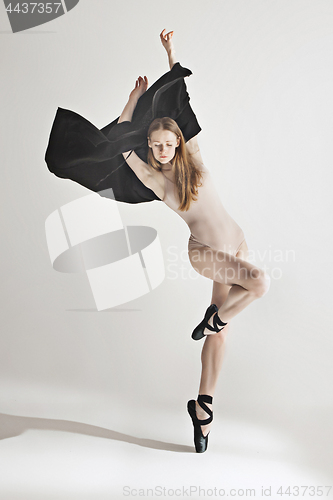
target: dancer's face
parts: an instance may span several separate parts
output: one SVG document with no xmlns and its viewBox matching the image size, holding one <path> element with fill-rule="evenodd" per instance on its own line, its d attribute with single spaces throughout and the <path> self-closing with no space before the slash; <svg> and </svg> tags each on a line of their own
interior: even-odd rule
<svg viewBox="0 0 333 500">
<path fill-rule="evenodd" d="M 148 140 L 148 146 L 152 149 L 153 157 L 157 160 L 162 164 L 166 164 L 174 158 L 176 150 L 180 143 L 180 138 L 178 138 L 176 134 L 168 130 L 158 130 L 153 132 Z"/>
</svg>

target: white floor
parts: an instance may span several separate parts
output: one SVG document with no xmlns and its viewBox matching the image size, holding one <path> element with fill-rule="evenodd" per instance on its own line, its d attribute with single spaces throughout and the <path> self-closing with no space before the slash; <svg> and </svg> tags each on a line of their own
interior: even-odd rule
<svg viewBox="0 0 333 500">
<path fill-rule="evenodd" d="M 303 498 L 319 498 L 320 490 L 313 496 L 313 488 L 323 487 L 323 498 L 331 498 L 333 492 L 324 487 L 332 485 L 331 413 L 322 410 L 317 416 L 311 411 L 277 413 L 260 418 L 255 414 L 220 415 L 215 417 L 208 450 L 205 454 L 196 454 L 193 447 L 191 422 L 184 407 L 178 414 L 162 409 L 121 407 L 111 412 L 90 400 L 90 419 L 74 419 L 75 411 L 68 406 L 69 420 L 0 414 L 0 467 L 1 471 L 0 498 L 4 500 L 87 500 L 100 500 L 141 497 L 146 498 L 174 497 L 193 498 L 232 496 L 233 498 L 252 497 L 291 498 L 289 494 L 279 495 L 279 487 L 284 492 L 290 487 L 302 486 L 299 496 Z M 89 415 L 88 409 L 84 412 L 82 408 L 75 413 Z M 310 486 L 303 496 L 305 486 Z"/>
</svg>

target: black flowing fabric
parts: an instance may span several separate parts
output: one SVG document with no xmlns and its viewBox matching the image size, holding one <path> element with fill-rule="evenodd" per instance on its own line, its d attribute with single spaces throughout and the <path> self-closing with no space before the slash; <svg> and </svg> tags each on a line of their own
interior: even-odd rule
<svg viewBox="0 0 333 500">
<path fill-rule="evenodd" d="M 112 188 L 116 200 L 128 203 L 135 203 L 146 202 L 160 199 L 153 191 L 145 186 L 126 163 L 121 153 L 132 150 L 146 163 L 148 154 L 147 134 L 150 123 L 156 118 L 167 116 L 175 120 L 182 131 L 186 142 L 200 132 L 201 128 L 189 103 L 190 98 L 183 78 L 192 74 L 191 70 L 184 68 L 177 62 L 172 69 L 157 80 L 138 100 L 131 122 L 125 121 L 117 124 L 119 117 L 100 130 L 82 116 L 72 111 L 58 107 L 56 115 L 53 123 L 45 156 L 45 160 L 50 171 L 59 177 L 73 180 L 93 191 L 98 192 Z"/>
</svg>

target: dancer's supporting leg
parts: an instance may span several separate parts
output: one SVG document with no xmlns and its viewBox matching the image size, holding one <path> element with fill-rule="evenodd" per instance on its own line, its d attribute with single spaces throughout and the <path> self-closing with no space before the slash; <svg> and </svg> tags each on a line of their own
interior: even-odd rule
<svg viewBox="0 0 333 500">
<path fill-rule="evenodd" d="M 201 358 L 202 367 L 200 384 L 198 394 L 206 394 L 214 397 L 218 377 L 221 370 L 223 360 L 225 351 L 226 339 L 229 329 L 229 322 L 221 332 L 205 337 L 204 344 L 202 349 Z M 213 283 L 212 303 L 216 304 L 219 309 L 225 301 L 231 287 L 227 285 L 216 282 Z M 196 403 L 196 409 L 197 417 L 201 420 L 208 418 L 208 414 Z M 204 437 L 210 431 L 211 424 L 201 426 Z M 212 405 L 207 403 L 206 403 L 208 407 L 212 409 Z"/>
<path fill-rule="evenodd" d="M 254 266 L 245 268 L 247 272 L 242 271 L 243 275 L 252 272 L 252 275 L 258 276 L 256 284 L 252 284 L 247 283 L 248 289 L 245 289 L 241 286 L 222 283 L 215 281 L 213 284 L 212 303 L 216 304 L 219 309 L 219 317 L 222 310 L 228 310 L 225 305 L 229 297 L 229 311 L 232 310 L 233 299 L 238 306 L 244 306 L 239 309 L 241 310 L 256 298 L 260 297 L 268 290 L 269 284 L 269 277 L 262 275 L 262 271 Z M 216 386 L 219 374 L 221 369 L 225 351 L 226 336 L 229 330 L 229 322 L 220 333 L 213 334 L 207 329 L 205 333 L 212 334 L 205 338 L 201 356 L 202 366 L 199 394 L 206 394 L 214 396 Z M 244 242 L 237 252 L 236 257 L 242 261 L 247 263 L 249 254 L 246 242 Z M 199 419 L 204 419 L 209 416 L 197 403 L 196 408 L 197 415 Z M 205 436 L 209 432 L 211 424 L 202 426 L 202 431 Z M 207 406 L 212 409 L 212 405 L 207 403 Z M 237 260 L 234 264 L 240 264 Z"/>
</svg>

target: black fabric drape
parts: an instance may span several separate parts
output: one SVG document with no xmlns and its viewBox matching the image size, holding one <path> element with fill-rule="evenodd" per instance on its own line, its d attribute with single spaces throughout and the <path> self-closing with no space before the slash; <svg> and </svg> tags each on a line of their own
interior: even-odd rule
<svg viewBox="0 0 333 500">
<path fill-rule="evenodd" d="M 140 98 L 134 111 L 131 123 L 127 121 L 117 124 L 119 117 L 100 130 L 79 114 L 67 109 L 58 107 L 51 131 L 45 157 L 48 169 L 58 177 L 70 179 L 96 192 L 112 188 L 116 200 L 129 203 L 136 203 L 160 200 L 155 193 L 144 185 L 127 164 L 121 152 L 133 150 L 146 163 L 148 154 L 147 134 L 150 123 L 157 117 L 169 116 L 175 120 L 182 131 L 186 142 L 200 132 L 201 128 L 189 103 L 190 98 L 183 78 L 192 74 L 190 70 L 182 67 L 178 61 L 172 69 L 157 80 Z"/>
</svg>

